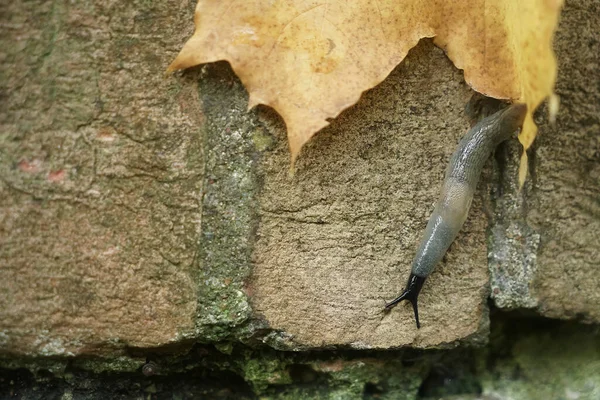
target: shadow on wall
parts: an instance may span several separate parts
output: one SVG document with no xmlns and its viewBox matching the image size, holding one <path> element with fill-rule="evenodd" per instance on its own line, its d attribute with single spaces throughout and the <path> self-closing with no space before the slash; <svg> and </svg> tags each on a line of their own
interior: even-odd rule
<svg viewBox="0 0 600 400">
<path fill-rule="evenodd" d="M 46 368 L 33 373 L 24 368 L 12 369 L 6 361 L 0 375 L 0 398 L 22 399 L 43 398 L 124 399 L 145 397 L 155 399 L 341 399 L 456 399 L 458 395 L 462 399 L 544 399 L 564 398 L 595 399 L 600 398 L 600 332 L 597 326 L 545 319 L 521 313 L 505 313 L 493 310 L 490 344 L 481 348 L 458 348 L 446 351 L 426 350 L 367 351 L 343 350 L 303 353 L 278 352 L 272 349 L 217 345 L 196 345 L 186 355 L 175 358 L 168 354 L 146 353 L 147 360 L 151 360 L 152 369 L 141 367 L 136 371 L 124 373 L 94 372 L 77 367 L 70 361 L 58 369 Z"/>
</svg>

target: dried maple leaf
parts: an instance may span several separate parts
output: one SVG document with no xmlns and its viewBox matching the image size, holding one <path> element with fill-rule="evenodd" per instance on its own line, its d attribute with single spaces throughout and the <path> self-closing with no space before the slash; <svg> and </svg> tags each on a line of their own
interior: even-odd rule
<svg viewBox="0 0 600 400">
<path fill-rule="evenodd" d="M 556 64 L 552 48 L 552 39 L 563 0 L 468 0 L 458 1 L 436 0 L 391 0 L 342 2 L 336 1 L 200 0 L 197 5 L 194 20 L 196 31 L 167 70 L 171 71 L 220 60 L 228 60 L 250 94 L 249 107 L 259 104 L 270 105 L 282 116 L 287 126 L 289 143 L 293 162 L 304 143 L 343 110 L 357 102 L 362 92 L 380 83 L 417 43 L 422 37 L 435 37 L 435 43 L 444 49 L 457 67 L 464 70 L 466 81 L 477 91 L 492 97 L 527 103 L 530 111 L 519 139 L 527 149 L 537 133 L 531 114 L 544 98 L 552 94 L 556 73 Z"/>
</svg>

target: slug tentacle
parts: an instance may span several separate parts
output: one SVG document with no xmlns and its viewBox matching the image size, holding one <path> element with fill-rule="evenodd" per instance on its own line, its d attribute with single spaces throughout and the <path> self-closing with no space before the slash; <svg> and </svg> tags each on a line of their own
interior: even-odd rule
<svg viewBox="0 0 600 400">
<path fill-rule="evenodd" d="M 426 278 L 442 258 L 456 237 L 466 219 L 483 166 L 498 144 L 506 140 L 522 125 L 527 109 L 526 104 L 514 104 L 483 119 L 472 128 L 461 140 L 448 165 L 439 199 L 429 220 L 423 237 L 412 264 L 411 274 L 406 288 L 403 293 L 393 301 L 386 305 L 386 309 L 390 309 L 402 300 L 408 300 L 413 305 L 417 327 L 421 327 L 418 318 L 417 297 Z"/>
<path fill-rule="evenodd" d="M 404 300 L 409 301 L 412 305 L 415 317 L 416 323 L 417 328 L 420 328 L 418 313 L 418 295 L 424 283 L 426 278 L 415 275 L 411 273 L 408 280 L 406 287 L 402 293 L 395 299 L 385 305 L 385 307 L 388 311 L 390 309 L 400 302 Z"/>
</svg>

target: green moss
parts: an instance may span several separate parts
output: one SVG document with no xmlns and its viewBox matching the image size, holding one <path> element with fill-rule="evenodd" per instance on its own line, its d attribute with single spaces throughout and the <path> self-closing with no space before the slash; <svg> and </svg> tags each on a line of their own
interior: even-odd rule
<svg viewBox="0 0 600 400">
<path fill-rule="evenodd" d="M 250 358 L 242 366 L 242 371 L 244 380 L 251 384 L 257 394 L 263 393 L 270 385 L 284 385 L 291 384 L 292 380 L 287 369 L 286 370 L 287 364 L 286 362 L 276 358 Z"/>
<path fill-rule="evenodd" d="M 343 399 L 416 399 L 421 379 L 419 368 L 403 367 L 398 360 L 364 358 L 351 360 L 314 361 L 307 363 L 294 363 L 289 359 L 286 369 L 293 383 L 279 386 L 269 384 L 268 389 L 263 385 L 260 399 L 268 400 L 281 400 L 322 399 L 332 400 Z"/>
<path fill-rule="evenodd" d="M 268 150 L 273 146 L 275 142 L 272 136 L 259 127 L 253 131 L 252 140 L 257 151 L 262 152 Z"/>
<path fill-rule="evenodd" d="M 52 360 L 48 359 L 24 360 L 0 365 L 6 368 L 27 368 L 36 372 L 36 381 L 47 382 L 49 378 L 42 370 L 49 371 L 62 382 L 65 392 L 83 385 L 104 390 L 108 386 L 97 382 L 107 379 L 105 372 L 111 371 L 110 378 L 121 382 L 120 387 L 134 386 L 144 393 L 184 395 L 184 386 L 201 379 L 205 382 L 190 390 L 207 393 L 203 385 L 210 384 L 215 395 L 202 398 L 218 398 L 220 391 L 241 390 L 239 398 L 259 398 L 265 400 L 336 399 L 440 399 L 511 398 L 516 400 L 559 399 L 577 398 L 583 400 L 600 398 L 600 337 L 594 328 L 577 324 L 528 319 L 520 320 L 504 318 L 493 323 L 490 345 L 483 349 L 458 348 L 448 351 L 417 351 L 370 352 L 360 351 L 298 352 L 283 352 L 264 348 L 256 349 L 229 342 L 222 342 L 217 345 L 196 346 L 187 352 L 175 355 L 173 350 L 149 351 L 148 356 L 160 366 L 160 377 L 143 376 L 140 369 L 146 358 L 88 359 Z"/>
<path fill-rule="evenodd" d="M 139 370 L 146 360 L 124 356 L 120 357 L 112 358 L 40 358 L 42 357 L 28 358 L 24 357 L 18 358 L 10 358 L 4 359 L 0 358 L 0 368 L 4 368 L 12 370 L 19 369 L 26 369 L 36 374 L 40 371 L 46 371 L 56 377 L 61 377 L 68 381 L 73 374 L 66 372 L 67 368 L 72 369 L 79 369 L 98 374 L 107 372 L 118 373 L 133 372 Z"/>
<path fill-rule="evenodd" d="M 416 399 L 418 390 L 422 380 L 419 368 L 410 368 L 403 366 L 400 361 L 392 360 L 364 359 L 348 362 L 338 371 L 331 371 L 330 376 L 330 383 L 338 388 L 337 393 L 344 389 L 347 397 L 339 398 L 370 398 L 407 400 Z"/>
<path fill-rule="evenodd" d="M 600 399 L 600 336 L 579 331 L 569 328 L 542 334 L 531 334 L 518 338 L 510 350 L 510 356 L 499 361 L 491 373 L 485 373 L 483 381 L 484 393 L 506 398 L 537 400 L 548 399 Z"/>
<path fill-rule="evenodd" d="M 5 358 L 7 359 L 0 358 L 0 368 L 4 368 L 9 370 L 22 369 L 26 369 L 36 374 L 40 371 L 47 371 L 56 376 L 63 376 L 68 363 L 68 361 L 64 359 L 40 358 L 33 358 L 21 357 L 19 358 Z"/>
<path fill-rule="evenodd" d="M 251 308 L 244 290 L 244 282 L 250 273 L 252 244 L 256 220 L 257 197 L 260 181 L 255 163 L 259 154 L 254 144 L 254 138 L 258 137 L 260 143 L 265 143 L 257 127 L 255 114 L 247 111 L 247 96 L 240 82 L 223 63 L 204 67 L 205 75 L 200 81 L 200 95 L 206 120 L 204 138 L 205 167 L 202 224 L 198 269 L 199 301 L 196 329 L 199 340 L 203 342 L 217 342 L 233 337 L 245 337 L 252 334 L 255 325 L 249 324 Z M 229 85 L 223 85 L 223 80 L 227 81 Z"/>
<path fill-rule="evenodd" d="M 139 370 L 145 363 L 145 359 L 134 358 L 123 356 L 119 357 L 106 359 L 100 358 L 75 359 L 72 364 L 73 367 L 96 373 L 102 373 L 108 371 L 115 373 L 120 372 L 133 372 Z"/>
<path fill-rule="evenodd" d="M 215 348 L 221 352 L 222 353 L 229 355 L 231 355 L 233 351 L 233 343 L 229 342 L 219 342 L 221 343 L 216 343 L 214 344 Z"/>
</svg>

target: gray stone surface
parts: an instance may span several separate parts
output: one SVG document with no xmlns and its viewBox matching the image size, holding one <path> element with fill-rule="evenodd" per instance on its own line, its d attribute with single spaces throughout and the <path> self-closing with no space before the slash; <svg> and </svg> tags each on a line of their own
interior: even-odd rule
<svg viewBox="0 0 600 400">
<path fill-rule="evenodd" d="M 445 259 L 428 280 L 420 296 L 422 329 L 416 330 L 410 306 L 401 305 L 388 314 L 380 313 L 385 300 L 393 299 L 404 287 L 412 258 L 436 198 L 447 161 L 468 124 L 463 108 L 471 93 L 461 74 L 429 40 L 422 41 L 387 79 L 315 137 L 301 153 L 294 178 L 288 176 L 289 156 L 282 120 L 265 107 L 246 113 L 247 95 L 225 62 L 200 68 L 164 79 L 164 69 L 190 34 L 194 2 L 134 2 L 111 5 L 104 2 L 51 3 L 38 1 L 1 4 L 3 34 L 0 47 L 0 354 L 54 356 L 97 354 L 112 357 L 134 347 L 187 346 L 191 341 L 258 340 L 280 349 L 344 348 L 449 347 L 461 342 L 480 343 L 488 338 L 487 298 L 491 288 L 498 307 L 532 308 L 546 316 L 600 322 L 599 130 L 600 98 L 598 2 L 568 2 L 556 43 L 560 64 L 557 92 L 562 96 L 562 108 L 555 128 L 540 118 L 541 134 L 531 158 L 532 178 L 520 193 L 515 187 L 518 144 L 505 145 L 486 168 L 467 223 Z"/>
<path fill-rule="evenodd" d="M 516 180 L 520 147 L 515 140 L 502 146 L 484 173 L 469 220 L 444 261 L 427 282 L 421 298 L 422 330 L 413 329 L 411 308 L 401 306 L 386 317 L 378 312 L 384 300 L 393 298 L 404 284 L 412 255 L 434 201 L 448 156 L 465 128 L 461 107 L 467 97 L 459 74 L 436 49 L 423 42 L 413 50 L 403 65 L 317 136 L 302 155 L 293 181 L 285 175 L 285 146 L 280 144 L 279 154 L 266 157 L 265 186 L 261 195 L 262 215 L 254 254 L 253 303 L 274 330 L 281 330 L 280 341 L 316 347 L 339 344 L 360 348 L 399 346 L 438 346 L 463 338 L 479 340 L 485 332 L 487 278 L 479 272 L 484 245 L 482 232 L 489 218 L 487 237 L 492 296 L 500 308 L 531 308 L 551 318 L 577 318 L 589 322 L 599 322 L 600 252 L 600 174 L 600 76 L 599 72 L 600 40 L 596 26 L 598 2 L 567 4 L 555 42 L 560 67 L 556 90 L 563 102 L 556 126 L 547 123 L 545 106 L 539 112 L 540 137 L 531 151 L 531 177 L 521 191 Z M 270 129 L 281 144 L 284 139 L 281 126 Z"/>
<path fill-rule="evenodd" d="M 194 335 L 196 304 L 196 254 L 201 212 L 200 204 L 204 160 L 199 131 L 203 119 L 193 78 L 184 86 L 181 81 L 163 79 L 164 68 L 189 32 L 179 32 L 178 22 L 189 16 L 191 9 L 177 2 L 159 3 L 53 2 L 36 1 L 30 2 L 2 2 L 0 10 L 2 21 L 0 91 L 0 353 L 60 356 L 96 353 L 106 355 L 121 351 L 125 347 L 151 347 L 177 342 Z"/>
<path fill-rule="evenodd" d="M 301 154 L 294 178 L 289 178 L 287 171 L 289 156 L 282 126 L 270 124 L 271 118 L 262 117 L 277 141 L 277 146 L 263 157 L 264 183 L 260 196 L 260 222 L 253 254 L 254 266 L 251 282 L 253 307 L 268 321 L 271 328 L 283 332 L 289 346 L 310 347 L 341 345 L 357 348 L 384 348 L 408 345 L 419 347 L 446 346 L 458 340 L 485 334 L 487 317 L 485 300 L 488 295 L 486 259 L 486 222 L 481 199 L 484 186 L 478 191 L 468 221 L 444 261 L 429 278 L 420 296 L 421 330 L 416 329 L 411 308 L 404 303 L 387 314 L 382 313 L 383 305 L 401 292 L 409 273 L 411 260 L 438 195 L 446 164 L 458 141 L 469 125 L 463 109 L 471 91 L 462 81 L 462 73 L 454 68 L 443 52 L 428 41 L 422 41 L 383 83 L 363 96 L 358 104 L 345 112 L 314 138 Z"/>
<path fill-rule="evenodd" d="M 600 4 L 596 1 L 567 2 L 562 16 L 555 46 L 559 62 L 559 69 L 556 92 L 561 98 L 561 106 L 556 125 L 549 125 L 542 111 L 537 119 L 541 130 L 531 153 L 531 178 L 520 194 L 512 181 L 504 179 L 501 187 L 494 192 L 495 204 L 490 240 L 490 260 L 492 296 L 500 308 L 531 308 L 548 317 L 569 319 L 575 318 L 588 322 L 600 322 L 600 190 L 600 34 L 597 27 L 600 22 Z M 508 149 L 509 159 L 505 169 L 513 174 L 519 148 L 512 146 Z"/>
<path fill-rule="evenodd" d="M 561 96 L 562 106 L 557 125 L 553 128 L 543 131 L 537 146 L 534 187 L 531 193 L 531 204 L 527 219 L 529 224 L 540 233 L 540 249 L 538 253 L 539 270 L 533 283 L 534 292 L 539 302 L 538 309 L 545 316 L 556 318 L 577 318 L 587 322 L 600 323 L 600 89 L 600 3 L 596 1 L 582 1 L 571 5 L 567 3 L 556 41 L 556 47 L 559 58 L 559 72 L 556 92 Z"/>
<path fill-rule="evenodd" d="M 565 326 L 543 334 L 539 332 L 522 335 L 505 349 L 504 357 L 497 359 L 488 371 L 480 371 L 482 389 L 484 398 L 488 400 L 502 400 L 506 399 L 525 400 L 570 399 L 592 400 L 600 398 L 600 336 L 584 330 Z"/>
</svg>

